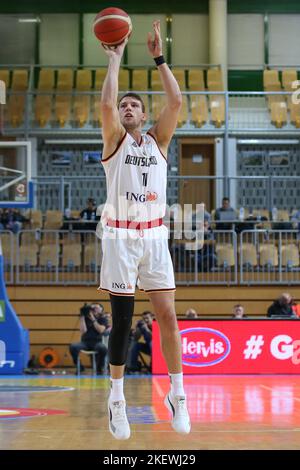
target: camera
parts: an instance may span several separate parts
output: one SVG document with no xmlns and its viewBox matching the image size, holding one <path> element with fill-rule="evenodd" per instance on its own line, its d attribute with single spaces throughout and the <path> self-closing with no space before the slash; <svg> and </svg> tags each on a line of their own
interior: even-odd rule
<svg viewBox="0 0 300 470">
<path fill-rule="evenodd" d="M 93 310 L 92 306 L 86 303 L 80 308 L 80 314 L 78 315 L 85 317 L 85 318 L 89 316 L 89 313 Z"/>
</svg>

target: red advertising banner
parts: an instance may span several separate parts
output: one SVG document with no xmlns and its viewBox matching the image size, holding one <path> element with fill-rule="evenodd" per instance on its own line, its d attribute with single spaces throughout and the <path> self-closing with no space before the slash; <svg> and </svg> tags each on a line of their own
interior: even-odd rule
<svg viewBox="0 0 300 470">
<path fill-rule="evenodd" d="M 187 374 L 300 374 L 300 320 L 178 320 L 181 337 L 183 372 Z M 167 368 L 160 349 L 159 331 L 157 322 L 153 322 L 152 365 L 152 374 L 167 374 Z"/>
</svg>

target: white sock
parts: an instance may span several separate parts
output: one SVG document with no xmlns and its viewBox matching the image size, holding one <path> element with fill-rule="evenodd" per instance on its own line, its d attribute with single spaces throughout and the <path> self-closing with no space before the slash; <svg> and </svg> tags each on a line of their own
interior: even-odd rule
<svg viewBox="0 0 300 470">
<path fill-rule="evenodd" d="M 172 396 L 185 396 L 185 394 L 183 384 L 183 373 L 171 374 L 169 373 L 171 385 L 171 392 Z"/>
<path fill-rule="evenodd" d="M 109 400 L 111 402 L 119 401 L 124 400 L 125 402 L 125 399 L 123 391 L 124 377 L 120 378 L 122 379 L 112 379 L 111 377 L 111 390 Z"/>
</svg>

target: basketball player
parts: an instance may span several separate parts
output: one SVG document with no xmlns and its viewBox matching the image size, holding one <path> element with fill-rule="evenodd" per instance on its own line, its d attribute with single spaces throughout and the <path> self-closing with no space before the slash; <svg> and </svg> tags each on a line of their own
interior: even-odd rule
<svg viewBox="0 0 300 470">
<path fill-rule="evenodd" d="M 146 134 L 142 134 L 142 128 L 146 121 L 145 109 L 142 99 L 134 93 L 127 93 L 120 100 L 118 106 L 118 77 L 122 56 L 127 41 L 114 48 L 103 46 L 109 59 L 107 74 L 103 85 L 101 99 L 103 150 L 102 161 L 106 175 L 107 187 L 107 201 L 102 213 L 101 223 L 103 228 L 102 245 L 103 253 L 100 288 L 109 292 L 112 311 L 112 328 L 109 339 L 109 356 L 111 379 L 111 390 L 108 403 L 110 433 L 117 439 L 129 439 L 130 429 L 126 414 L 126 404 L 123 391 L 124 370 L 127 354 L 129 336 L 134 308 L 134 296 L 136 283 L 149 294 L 160 329 L 162 351 L 168 367 L 171 386 L 164 403 L 172 415 L 172 425 L 176 432 L 186 434 L 190 432 L 190 422 L 183 385 L 181 358 L 181 344 L 175 310 L 174 295 L 175 287 L 173 267 L 168 248 L 168 230 L 162 223 L 166 202 L 167 164 L 166 158 L 169 144 L 176 127 L 178 115 L 182 100 L 179 87 L 172 73 L 162 55 L 162 45 L 159 20 L 153 24 L 154 34 L 148 33 L 148 49 L 157 66 L 167 99 L 157 122 Z"/>
</svg>

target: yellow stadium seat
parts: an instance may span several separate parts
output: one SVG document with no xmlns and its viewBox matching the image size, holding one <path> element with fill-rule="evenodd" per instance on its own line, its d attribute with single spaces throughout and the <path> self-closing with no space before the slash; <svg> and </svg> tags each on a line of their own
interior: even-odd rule
<svg viewBox="0 0 300 470">
<path fill-rule="evenodd" d="M 159 71 L 155 69 L 151 71 L 151 89 L 154 91 L 163 91 L 163 88 L 159 73 Z"/>
<path fill-rule="evenodd" d="M 282 84 L 285 91 L 293 91 L 292 84 L 295 81 L 297 81 L 297 70 L 295 69 L 286 69 L 282 70 Z"/>
<path fill-rule="evenodd" d="M 61 128 L 62 127 L 63 127 L 70 118 L 71 110 L 71 96 L 58 95 L 56 96 L 55 105 L 55 116 Z"/>
<path fill-rule="evenodd" d="M 253 267 L 256 267 L 258 263 L 257 257 L 257 253 L 255 245 L 250 243 L 243 243 L 243 244 L 240 250 L 239 248 L 240 256 L 242 257 L 242 261 L 243 265 L 249 265 Z"/>
<path fill-rule="evenodd" d="M 106 68 L 96 69 L 95 80 L 95 89 L 96 91 L 100 91 L 102 88 L 103 84 L 107 71 L 107 69 Z"/>
<path fill-rule="evenodd" d="M 202 69 L 196 69 L 193 68 L 189 70 L 188 75 L 189 90 L 192 91 L 203 91 L 205 90 L 204 79 L 204 74 Z"/>
<path fill-rule="evenodd" d="M 85 125 L 89 118 L 90 104 L 90 97 L 88 96 L 76 96 L 74 100 L 74 113 L 75 121 L 80 125 L 78 126 L 82 127 Z"/>
<path fill-rule="evenodd" d="M 30 225 L 31 229 L 37 229 L 37 228 L 41 229 L 42 227 L 42 212 L 39 210 L 34 210 L 32 208 L 27 216 L 30 220 Z"/>
<path fill-rule="evenodd" d="M 85 266 L 89 266 L 96 265 L 99 261 L 98 259 L 97 261 L 98 252 L 97 247 L 95 243 L 91 243 L 87 245 L 85 245 L 84 254 L 84 264 Z"/>
<path fill-rule="evenodd" d="M 55 114 L 56 118 L 59 123 L 60 127 L 64 127 L 65 123 L 70 119 L 71 107 L 71 97 L 70 93 L 65 95 L 56 95 L 55 104 Z M 73 85 L 73 69 L 58 69 L 57 91 L 62 92 L 68 92 L 72 91 Z"/>
<path fill-rule="evenodd" d="M 70 67 L 65 69 L 60 69 L 58 70 L 57 89 L 59 91 L 71 91 L 73 87 L 73 71 Z"/>
<path fill-rule="evenodd" d="M 134 69 L 132 73 L 132 90 L 135 91 L 144 91 L 148 90 L 148 70 L 146 69 Z"/>
<path fill-rule="evenodd" d="M 129 90 L 129 70 L 125 69 L 120 69 L 119 74 L 119 90 L 120 92 L 124 92 Z"/>
<path fill-rule="evenodd" d="M 273 267 L 277 267 L 278 265 L 278 250 L 276 246 L 272 244 L 265 244 L 260 247 L 259 251 L 260 259 L 260 263 L 259 261 L 260 266 L 264 266 L 269 265 Z"/>
<path fill-rule="evenodd" d="M 218 128 L 222 126 L 224 124 L 225 120 L 225 100 L 223 96 L 213 95 L 215 96 L 210 96 L 210 104 L 211 120 L 214 125 Z"/>
<path fill-rule="evenodd" d="M 25 92 L 28 86 L 28 71 L 21 69 L 17 69 L 13 71 L 12 81 L 12 85 L 11 90 L 18 92 L 24 91 L 24 95 L 13 95 L 9 97 L 8 104 L 8 111 L 9 119 L 13 127 L 19 127 L 23 121 L 24 117 L 25 101 Z"/>
<path fill-rule="evenodd" d="M 40 253 L 40 266 L 44 266 L 49 268 L 56 267 L 59 265 L 59 258 L 58 245 L 54 244 L 44 244 L 41 246 Z"/>
<path fill-rule="evenodd" d="M 265 91 L 280 91 L 281 89 L 281 84 L 279 80 L 279 75 L 278 70 L 269 70 L 265 69 L 263 73 L 263 82 Z"/>
<path fill-rule="evenodd" d="M 92 79 L 91 70 L 87 69 L 78 69 L 76 73 L 76 89 L 79 91 L 90 91 L 92 84 Z"/>
<path fill-rule="evenodd" d="M 287 124 L 287 106 L 285 102 L 273 102 L 271 105 L 271 121 L 277 128 L 281 128 L 282 126 Z"/>
<path fill-rule="evenodd" d="M 10 75 L 9 70 L 0 69 L 0 81 L 3 81 L 5 83 L 6 89 L 8 89 L 10 85 Z"/>
<path fill-rule="evenodd" d="M 295 104 L 291 102 L 290 115 L 290 120 L 293 125 L 297 128 L 300 128 L 300 102 L 299 104 Z"/>
<path fill-rule="evenodd" d="M 35 245 L 38 243 L 38 240 L 37 240 L 35 231 L 23 231 L 21 235 L 21 244 L 22 246 Z"/>
<path fill-rule="evenodd" d="M 283 210 L 281 209 L 277 211 L 277 221 L 288 222 L 290 219 L 289 212 L 287 210 Z"/>
<path fill-rule="evenodd" d="M 217 245 L 216 248 L 217 262 L 217 266 L 221 266 L 225 268 L 228 267 L 233 267 L 235 264 L 234 247 L 228 244 L 223 244 L 225 245 Z"/>
<path fill-rule="evenodd" d="M 289 245 L 282 246 L 281 251 L 281 260 L 282 266 L 287 267 L 299 267 L 299 251 L 297 246 L 293 244 L 289 244 Z"/>
<path fill-rule="evenodd" d="M 201 127 L 207 122 L 208 118 L 208 109 L 207 100 L 206 96 L 202 95 L 194 95 L 196 96 L 191 95 L 191 120 L 193 124 L 197 127 Z"/>
<path fill-rule="evenodd" d="M 63 246 L 68 245 L 81 244 L 81 234 L 77 232 L 71 231 L 70 232 L 64 233 L 63 234 Z"/>
<path fill-rule="evenodd" d="M 54 69 L 50 69 L 45 68 L 40 70 L 39 77 L 38 86 L 38 90 L 43 91 L 49 91 L 53 90 L 55 82 L 55 78 Z"/>
<path fill-rule="evenodd" d="M 46 213 L 46 217 L 44 226 L 44 230 L 59 230 L 63 222 L 63 216 L 61 211 L 53 210 L 47 210 Z"/>
<path fill-rule="evenodd" d="M 17 91 L 26 91 L 28 86 L 28 72 L 27 70 L 19 69 L 15 69 L 14 71 L 13 69 L 12 86 L 12 90 Z"/>
<path fill-rule="evenodd" d="M 75 243 L 74 244 L 66 245 L 63 246 L 63 250 L 62 261 L 64 267 L 79 267 L 81 264 L 81 244 Z"/>
<path fill-rule="evenodd" d="M 22 267 L 31 266 L 37 266 L 38 245 L 34 244 L 30 245 L 25 245 L 20 247 L 19 250 L 19 266 L 24 266 Z"/>
<path fill-rule="evenodd" d="M 52 112 L 52 96 L 50 95 L 37 95 L 35 101 L 35 118 L 38 123 L 40 127 L 44 127 L 51 118 Z"/>
</svg>

